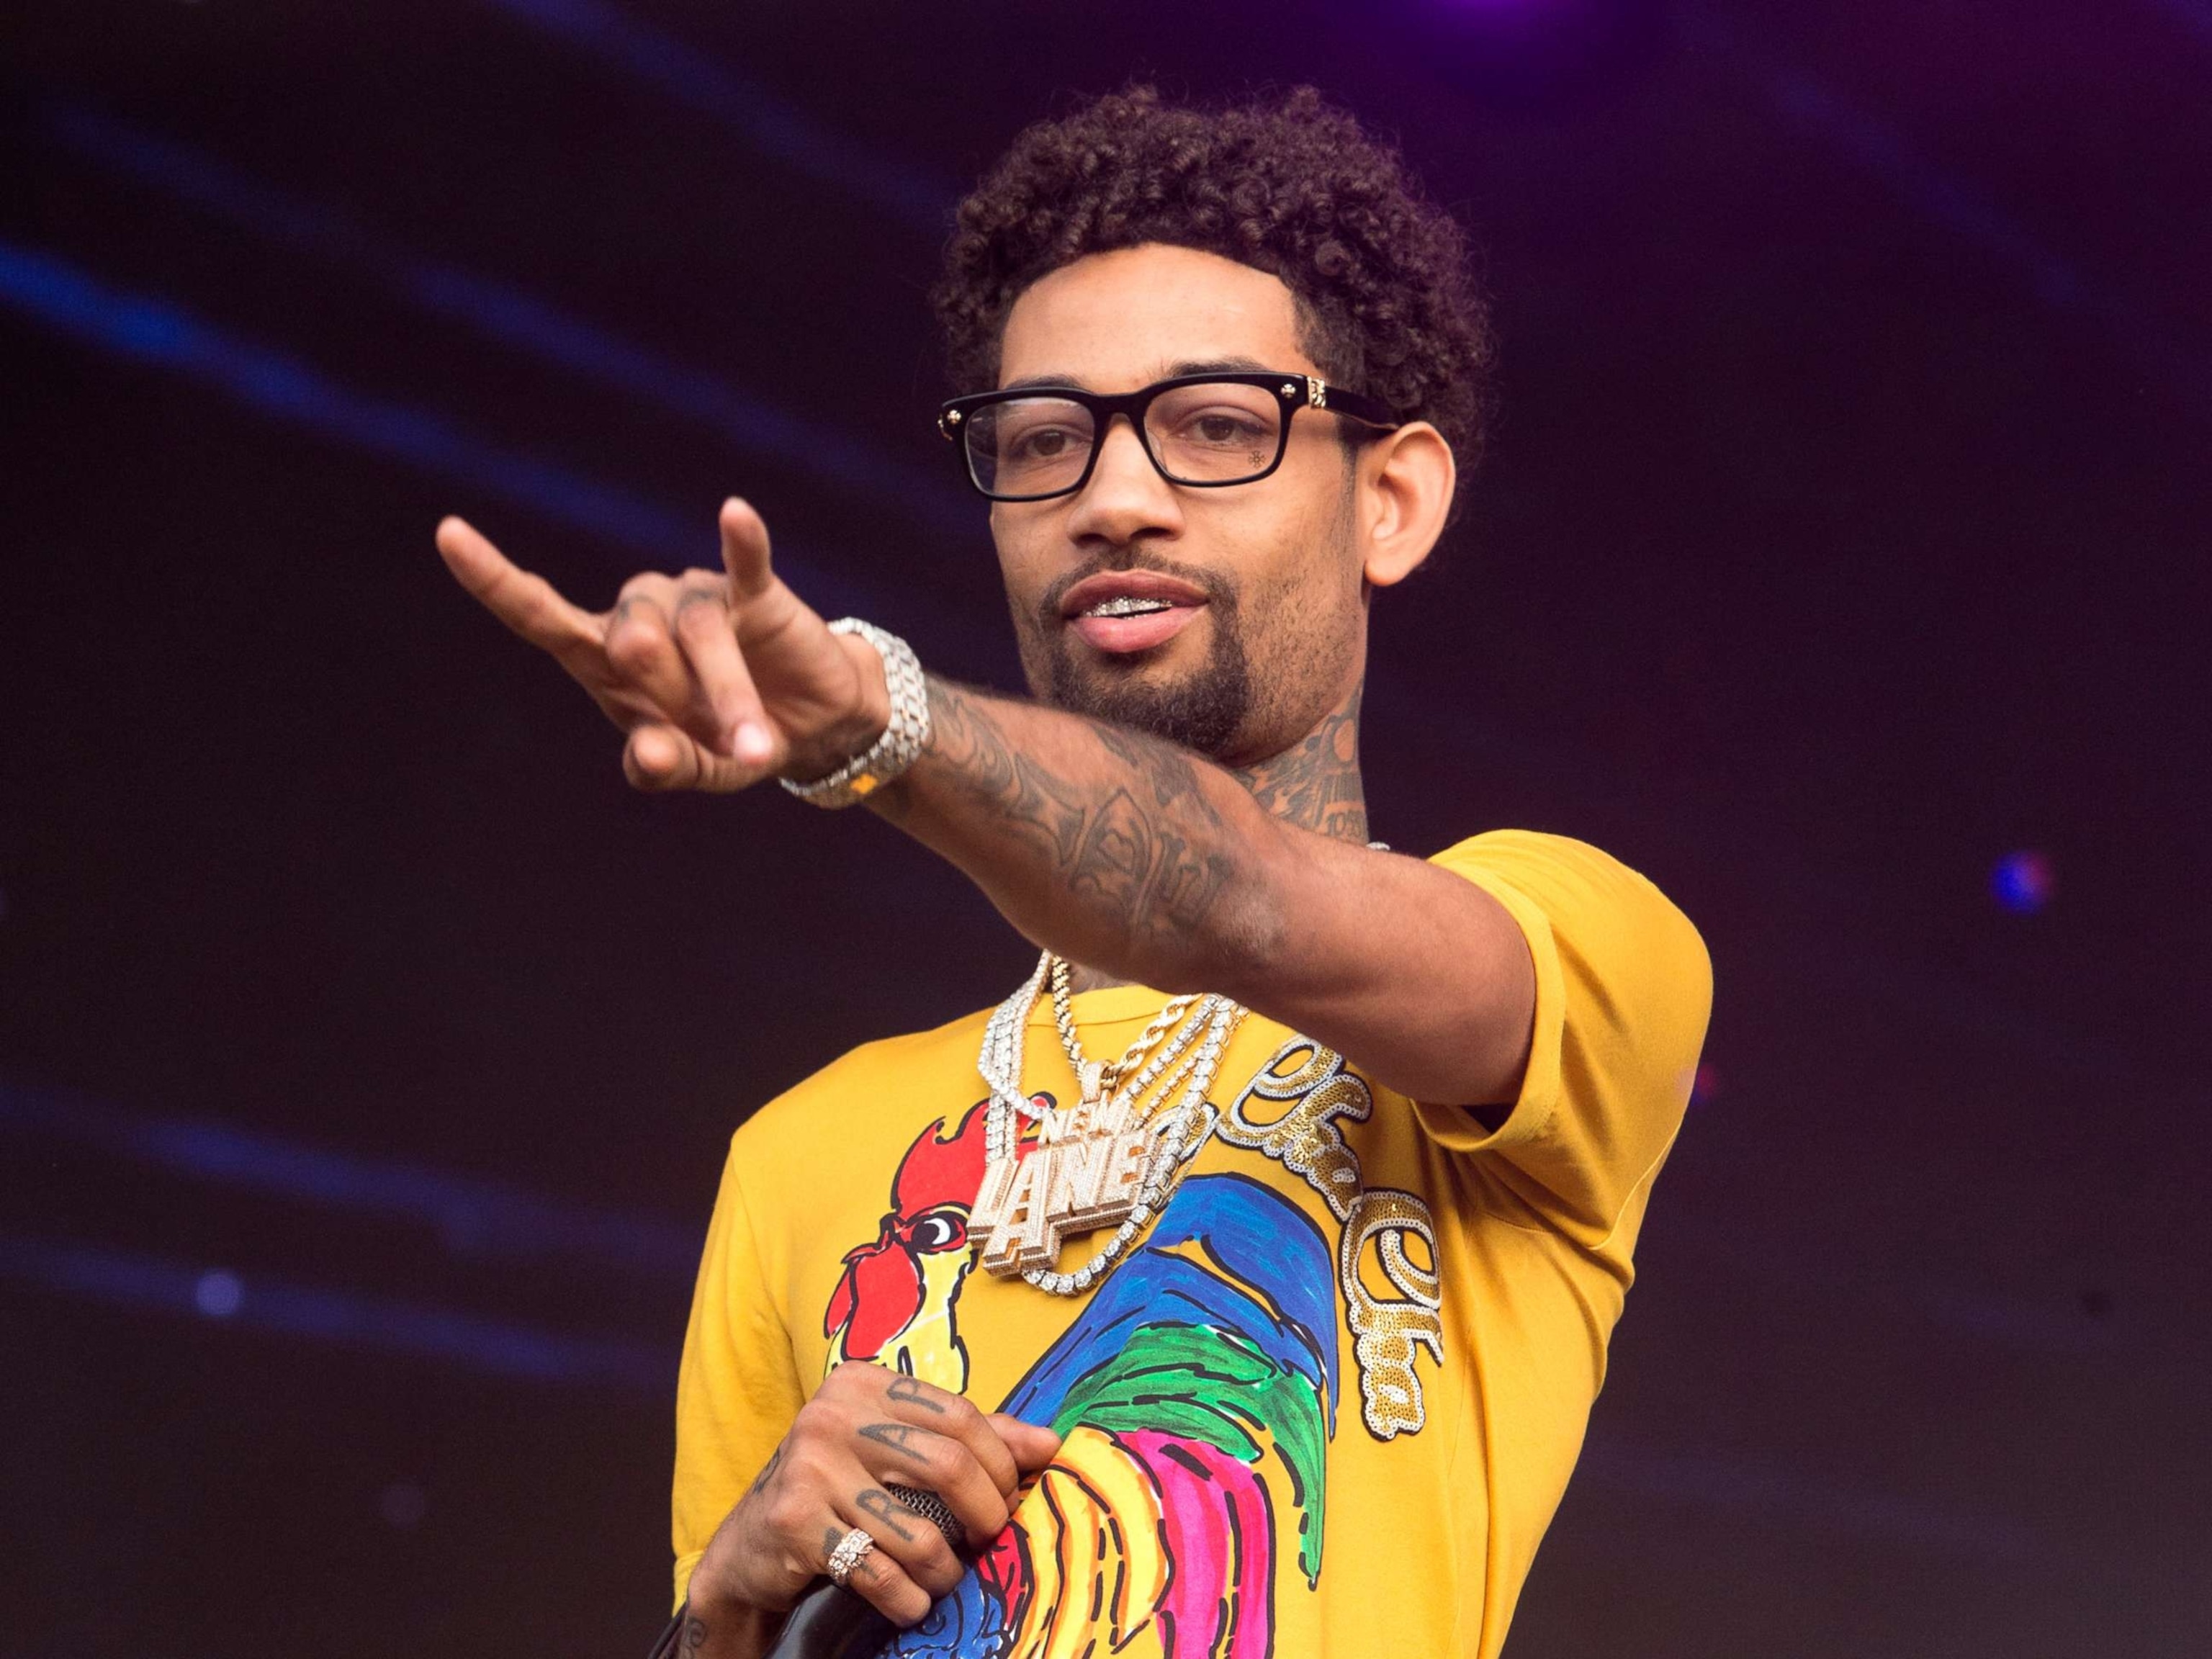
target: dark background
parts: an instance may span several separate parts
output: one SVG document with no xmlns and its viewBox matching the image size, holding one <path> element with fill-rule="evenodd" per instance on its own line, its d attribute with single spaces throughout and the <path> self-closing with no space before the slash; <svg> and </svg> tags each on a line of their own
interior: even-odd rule
<svg viewBox="0 0 2212 1659">
<path fill-rule="evenodd" d="M 714 506 L 735 489 L 763 506 L 801 592 L 894 626 L 943 671 L 1015 684 L 988 536 L 928 424 L 940 388 L 924 300 L 951 200 L 1024 122 L 1139 73 L 1206 96 L 1312 79 L 1389 132 L 1477 235 L 1504 335 L 1504 422 L 1437 568 L 1379 604 L 1367 745 L 1377 833 L 1419 852 L 1496 824 L 1574 833 L 1650 872 L 1703 927 L 1718 969 L 1708 1069 L 1653 1215 L 1583 1465 L 1521 1603 L 1512 1656 L 2200 1654 L 2212 1616 L 2207 1239 L 2206 465 L 2212 380 L 2212 7 L 2196 0 L 1832 0 L 1622 9 L 1586 3 L 715 4 L 662 0 L 85 0 L 8 9 L 0 88 L 0 1651 L 39 1656 L 637 1653 L 665 1610 L 672 1367 L 724 1139 L 749 1109 L 848 1046 L 1000 997 L 1027 955 L 975 894 L 880 824 L 782 800 L 634 799 L 597 714 L 449 585 L 428 533 L 453 509 L 595 603 L 635 568 L 712 561 Z"/>
</svg>

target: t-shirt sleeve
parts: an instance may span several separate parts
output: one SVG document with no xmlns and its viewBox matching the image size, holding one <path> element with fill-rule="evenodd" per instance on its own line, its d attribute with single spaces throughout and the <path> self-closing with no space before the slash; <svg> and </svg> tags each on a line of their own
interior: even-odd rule
<svg viewBox="0 0 2212 1659">
<path fill-rule="evenodd" d="M 675 1598 L 681 1604 L 691 1574 L 709 1540 L 787 1431 L 805 1399 L 785 1322 L 770 1290 L 771 1264 L 764 1261 L 738 1172 L 735 1146 L 724 1171 L 702 1260 L 679 1371 L 677 1402 L 677 1443 L 672 1496 Z"/>
<path fill-rule="evenodd" d="M 1472 1156 L 1515 1199 L 1586 1249 L 1601 1251 L 1640 1215 L 1641 1200 L 1681 1123 L 1710 1014 L 1712 973 L 1703 941 L 1686 917 L 1646 878 L 1596 848 L 1565 837 L 1503 830 L 1474 837 L 1438 855 L 1434 862 L 1480 884 L 1509 911 L 1524 936 L 1535 970 L 1535 1002 L 1531 1049 L 1519 1095 L 1493 1132 L 1463 1107 L 1421 1103 L 1415 1108 L 1425 1131 L 1444 1147 Z"/>
</svg>

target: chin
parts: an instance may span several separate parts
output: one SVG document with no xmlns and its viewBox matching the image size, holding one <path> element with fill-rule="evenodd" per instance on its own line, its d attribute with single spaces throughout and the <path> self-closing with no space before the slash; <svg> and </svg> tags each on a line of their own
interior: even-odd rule
<svg viewBox="0 0 2212 1659">
<path fill-rule="evenodd" d="M 1079 661 L 1073 653 L 1054 653 L 1041 698 L 1066 710 L 1135 729 L 1221 760 L 1238 753 L 1251 705 L 1249 677 L 1241 653 L 1211 652 L 1200 663 L 1176 665 L 1169 648 L 1105 660 Z"/>
</svg>

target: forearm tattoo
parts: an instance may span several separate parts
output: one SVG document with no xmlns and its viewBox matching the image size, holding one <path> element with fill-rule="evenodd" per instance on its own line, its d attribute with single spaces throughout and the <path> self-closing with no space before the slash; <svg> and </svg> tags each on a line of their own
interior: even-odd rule
<svg viewBox="0 0 2212 1659">
<path fill-rule="evenodd" d="M 785 1455 L 785 1447 L 780 1443 L 774 1450 L 747 1490 L 748 1498 L 764 1490 L 772 1480 L 780 1468 Z"/>
<path fill-rule="evenodd" d="M 1138 937 L 1188 932 L 1204 923 L 1233 876 L 1228 827 L 1206 792 L 1194 757 L 1173 744 L 1103 722 L 1074 717 L 1098 745 L 1104 764 L 1094 776 L 1077 776 L 1018 745 L 983 696 L 933 679 L 929 684 L 933 749 L 963 791 L 995 809 L 995 818 L 1044 855 L 1065 892 L 1114 917 Z"/>
</svg>

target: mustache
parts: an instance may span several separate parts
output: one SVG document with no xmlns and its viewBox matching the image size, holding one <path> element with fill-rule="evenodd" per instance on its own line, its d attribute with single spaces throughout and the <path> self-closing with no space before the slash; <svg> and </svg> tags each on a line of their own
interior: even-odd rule
<svg viewBox="0 0 2212 1659">
<path fill-rule="evenodd" d="M 1101 574 L 1146 571 L 1184 582 L 1205 594 L 1210 605 L 1233 613 L 1238 599 L 1236 586 L 1220 573 L 1188 566 L 1146 553 L 1141 545 L 1117 550 L 1072 568 L 1048 584 L 1040 599 L 1036 614 L 1040 627 L 1048 632 L 1062 620 L 1060 609 L 1066 593 L 1079 583 Z"/>
</svg>

